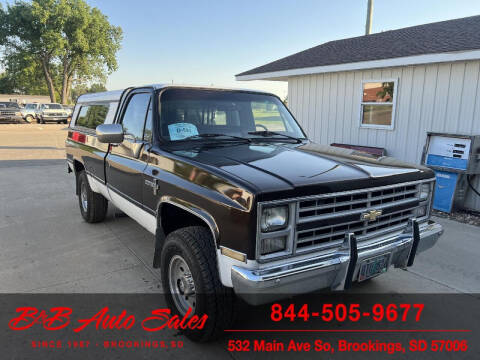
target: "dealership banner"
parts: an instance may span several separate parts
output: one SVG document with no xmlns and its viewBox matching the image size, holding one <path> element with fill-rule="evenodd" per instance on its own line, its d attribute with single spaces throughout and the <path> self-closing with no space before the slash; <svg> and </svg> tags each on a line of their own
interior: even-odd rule
<svg viewBox="0 0 480 360">
<path fill-rule="evenodd" d="M 0 294 L 0 331 L 1 359 L 91 359 L 108 358 L 123 359 L 156 357 L 167 358 L 197 358 L 207 347 L 213 356 L 246 359 L 258 358 L 375 359 L 480 359 L 479 333 L 480 296 L 476 294 L 380 294 L 316 293 L 286 299 L 276 302 L 254 307 L 239 301 L 235 308 L 236 319 L 231 328 L 225 329 L 218 340 L 208 343 L 194 343 L 184 335 L 184 331 L 202 331 L 209 315 L 188 313 L 184 316 L 175 315 L 166 305 L 161 294 Z"/>
</svg>

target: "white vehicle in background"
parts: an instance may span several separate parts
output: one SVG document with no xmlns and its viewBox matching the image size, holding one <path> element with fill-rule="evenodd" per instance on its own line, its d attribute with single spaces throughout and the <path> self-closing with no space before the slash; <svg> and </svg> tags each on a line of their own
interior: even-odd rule
<svg viewBox="0 0 480 360">
<path fill-rule="evenodd" d="M 39 111 L 40 105 L 39 103 L 27 103 L 24 108 L 21 109 L 21 111 L 23 119 L 30 123 L 32 123 L 37 117 L 37 112 Z"/>
<path fill-rule="evenodd" d="M 69 111 L 63 108 L 61 104 L 55 103 L 44 103 L 46 104 L 41 104 L 39 109 L 37 113 L 37 123 L 45 124 L 47 122 L 55 122 L 59 124 L 62 123 L 67 124 L 70 116 Z"/>
</svg>

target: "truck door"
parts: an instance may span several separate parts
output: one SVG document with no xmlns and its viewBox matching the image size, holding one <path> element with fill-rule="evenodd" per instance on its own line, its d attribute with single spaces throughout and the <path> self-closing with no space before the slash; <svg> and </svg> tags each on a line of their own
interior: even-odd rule
<svg viewBox="0 0 480 360">
<path fill-rule="evenodd" d="M 126 105 L 121 110 L 119 121 L 123 126 L 125 135 L 122 143 L 112 146 L 110 151 L 106 159 L 106 178 L 109 191 L 121 196 L 123 200 L 127 200 L 130 204 L 142 208 L 143 174 L 147 164 L 145 156 L 142 156 L 145 150 L 144 129 L 147 118 L 152 117 L 151 105 L 152 95 L 150 90 L 137 90 L 130 94 L 125 103 Z M 151 124 L 151 119 L 147 121 Z"/>
</svg>

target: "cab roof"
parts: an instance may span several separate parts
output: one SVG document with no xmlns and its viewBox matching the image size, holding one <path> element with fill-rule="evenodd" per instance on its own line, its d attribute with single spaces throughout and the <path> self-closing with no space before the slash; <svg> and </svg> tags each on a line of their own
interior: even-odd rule
<svg viewBox="0 0 480 360">
<path fill-rule="evenodd" d="M 118 102 L 126 91 L 133 89 L 132 87 L 123 89 L 111 91 L 94 93 L 86 94 L 82 95 L 78 98 L 77 103 L 106 102 Z M 139 86 L 134 88 L 151 88 L 158 90 L 165 88 L 194 88 L 198 89 L 221 90 L 244 91 L 259 93 L 262 94 L 270 94 L 269 92 L 257 90 L 240 88 L 220 87 L 210 86 L 175 84 L 164 83 L 162 84 L 154 84 Z"/>
</svg>

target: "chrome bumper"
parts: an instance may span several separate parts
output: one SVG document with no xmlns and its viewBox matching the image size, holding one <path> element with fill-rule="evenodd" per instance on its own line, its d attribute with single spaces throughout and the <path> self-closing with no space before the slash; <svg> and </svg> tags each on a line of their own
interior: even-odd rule
<svg viewBox="0 0 480 360">
<path fill-rule="evenodd" d="M 335 290 L 343 290 L 349 287 L 353 281 L 358 280 L 358 271 L 363 260 L 384 254 L 390 254 L 388 268 L 392 265 L 396 267 L 405 268 L 412 265 L 416 254 L 434 246 L 443 231 L 442 226 L 432 221 L 419 225 L 415 220 L 411 220 L 406 230 L 400 233 L 372 241 L 367 241 L 357 244 L 354 234 L 347 234 L 341 247 L 336 251 L 301 260 L 290 259 L 288 263 L 261 269 L 247 269 L 237 266 L 232 266 L 231 273 L 232 281 L 235 293 L 251 304 L 255 305 L 269 302 L 293 295 L 328 288 Z"/>
<path fill-rule="evenodd" d="M 63 121 L 68 120 L 68 116 L 41 116 L 41 119 L 45 121 Z"/>
<path fill-rule="evenodd" d="M 23 117 L 22 116 L 8 115 L 0 115 L 0 121 L 12 121 L 16 122 L 23 121 Z"/>
</svg>

